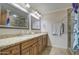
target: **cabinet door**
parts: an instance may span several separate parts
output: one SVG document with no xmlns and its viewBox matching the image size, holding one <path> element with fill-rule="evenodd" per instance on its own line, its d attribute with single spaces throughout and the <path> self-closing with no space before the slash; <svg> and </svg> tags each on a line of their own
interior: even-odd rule
<svg viewBox="0 0 79 59">
<path fill-rule="evenodd" d="M 34 39 L 27 41 L 21 43 L 21 54 L 24 55 L 28 55 L 32 54 L 30 50 L 30 48 L 33 44 L 34 43 Z"/>
<path fill-rule="evenodd" d="M 22 55 L 30 55 L 30 47 L 27 48 L 23 50 L 22 51 Z"/>
<path fill-rule="evenodd" d="M 48 35 L 46 35 L 45 47 L 46 46 L 47 48 L 48 42 Z"/>
<path fill-rule="evenodd" d="M 42 37 L 42 41 L 43 51 L 45 47 L 45 40 L 46 42 L 45 35 L 43 35 Z"/>
<path fill-rule="evenodd" d="M 48 42 L 47 44 L 48 36 L 49 35 L 44 35 L 43 38 L 43 46 L 44 48 L 47 47 L 47 46 Z"/>
<path fill-rule="evenodd" d="M 46 41 L 46 35 L 44 35 L 43 38 L 43 46 L 46 47 L 47 42 L 46 44 L 47 39 Z"/>
<path fill-rule="evenodd" d="M 0 50 L 0 54 L 1 56 L 1 52 Z"/>
<path fill-rule="evenodd" d="M 20 46 L 18 44 L 17 46 L 13 46 L 2 50 L 1 53 L 3 55 L 20 55 Z"/>
<path fill-rule="evenodd" d="M 32 40 L 26 41 L 21 43 L 21 48 L 22 50 L 27 48 L 33 44 L 34 43 L 34 39 L 30 39 Z"/>
<path fill-rule="evenodd" d="M 38 42 L 38 47 L 39 53 L 42 51 L 43 47 L 43 42 L 42 37 L 39 37 Z"/>
<path fill-rule="evenodd" d="M 37 55 L 38 53 L 38 46 L 36 42 L 35 44 L 33 44 L 31 48 L 31 52 L 33 55 Z"/>
<path fill-rule="evenodd" d="M 12 55 L 11 51 L 8 49 L 3 50 L 1 51 L 1 55 Z"/>
</svg>

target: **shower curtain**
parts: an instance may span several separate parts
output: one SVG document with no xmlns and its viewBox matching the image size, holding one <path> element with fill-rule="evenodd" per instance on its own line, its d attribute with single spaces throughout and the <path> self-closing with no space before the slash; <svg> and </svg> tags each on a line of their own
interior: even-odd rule
<svg viewBox="0 0 79 59">
<path fill-rule="evenodd" d="M 74 34 L 74 38 L 73 49 L 74 51 L 78 51 L 79 49 L 79 4 L 77 3 L 73 3 L 72 6 L 73 6 L 73 10 L 75 14 L 74 23 L 74 29 L 73 30 Z"/>
</svg>

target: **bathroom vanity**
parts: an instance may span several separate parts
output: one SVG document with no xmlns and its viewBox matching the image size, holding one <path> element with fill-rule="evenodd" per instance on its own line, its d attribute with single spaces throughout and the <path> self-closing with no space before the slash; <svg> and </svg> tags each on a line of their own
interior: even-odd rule
<svg viewBox="0 0 79 59">
<path fill-rule="evenodd" d="M 41 29 L 41 18 L 38 19 L 36 18 L 32 15 L 29 16 L 29 14 L 30 14 L 28 10 L 24 9 L 24 8 L 17 4 L 7 4 L 3 3 L 5 4 L 1 4 L 0 8 L 1 6 L 0 18 L 1 16 L 0 23 L 0 28 L 4 28 L 7 29 L 3 33 L 2 31 L 2 35 L 0 35 L 0 55 L 35 55 L 39 54 L 47 47 L 48 39 L 48 34 L 46 33 L 30 34 L 26 34 L 26 31 L 30 29 L 33 30 L 38 30 L 38 32 L 42 32 L 40 31 Z M 13 30 L 14 31 L 8 34 L 9 33 L 5 33 L 6 32 L 8 32 L 10 31 L 7 31 L 8 28 Z M 21 8 L 16 7 L 18 6 Z M 16 30 L 14 30 L 14 29 L 18 29 Z M 13 34 L 11 35 L 10 35 L 11 33 Z M 21 35 L 18 34 L 22 34 L 23 35 Z M 16 35 L 20 35 L 19 36 L 18 36 Z M 9 38 L 4 38 L 7 37 Z"/>
<path fill-rule="evenodd" d="M 26 35 L 25 35 L 17 37 L 9 38 L 0 40 L 0 55 L 34 55 L 41 54 L 42 51 L 47 47 L 48 41 L 48 34 L 46 33 L 38 33 L 40 34 Z M 8 41 L 7 42 L 7 40 L 8 40 Z"/>
</svg>

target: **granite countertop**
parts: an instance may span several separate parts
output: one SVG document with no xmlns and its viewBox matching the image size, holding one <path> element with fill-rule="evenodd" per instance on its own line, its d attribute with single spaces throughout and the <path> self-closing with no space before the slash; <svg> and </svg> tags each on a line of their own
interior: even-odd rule
<svg viewBox="0 0 79 59">
<path fill-rule="evenodd" d="M 37 34 L 25 35 L 13 37 L 4 39 L 0 39 L 0 50 L 4 48 L 18 43 L 25 40 L 29 40 L 36 37 L 46 34 L 48 33 L 39 33 Z"/>
</svg>

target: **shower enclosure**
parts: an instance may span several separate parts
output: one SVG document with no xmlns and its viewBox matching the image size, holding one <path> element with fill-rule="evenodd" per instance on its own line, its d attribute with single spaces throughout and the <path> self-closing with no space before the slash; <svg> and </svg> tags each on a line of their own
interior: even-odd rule
<svg viewBox="0 0 79 59">
<path fill-rule="evenodd" d="M 78 54 L 79 52 L 78 53 L 79 47 L 79 4 L 78 3 L 74 3 L 73 5 L 72 3 L 72 8 L 71 8 L 67 10 L 68 14 L 67 12 L 68 16 L 67 14 L 68 18 L 68 23 L 67 21 L 68 25 L 68 34 L 67 32 L 68 36 L 68 48 L 71 52 L 73 54 Z"/>
</svg>

